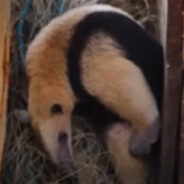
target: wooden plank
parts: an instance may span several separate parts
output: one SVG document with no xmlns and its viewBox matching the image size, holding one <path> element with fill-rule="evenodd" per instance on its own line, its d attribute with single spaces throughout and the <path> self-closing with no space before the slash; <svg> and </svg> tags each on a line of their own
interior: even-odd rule
<svg viewBox="0 0 184 184">
<path fill-rule="evenodd" d="M 1 29 L 0 38 L 0 173 L 1 171 L 2 161 L 3 157 L 4 147 L 6 131 L 6 115 L 8 91 L 9 71 L 9 54 L 10 28 L 10 0 L 0 0 L 0 31 Z"/>
<path fill-rule="evenodd" d="M 181 97 L 182 75 L 182 41 L 181 37 L 182 33 L 182 6 L 183 0 L 159 0 L 160 6 L 159 4 L 160 9 L 161 23 L 161 35 L 162 42 L 164 46 L 165 66 L 165 80 L 164 91 L 163 114 L 163 119 L 161 141 L 161 147 L 159 184 L 176 184 L 175 179 L 176 154 L 176 149 L 177 135 L 180 119 Z"/>
<path fill-rule="evenodd" d="M 179 167 L 178 172 L 178 183 L 180 184 L 184 184 L 184 80 L 183 82 L 182 99 L 181 117 L 180 133 L 179 142 L 180 142 L 179 147 L 179 152 L 178 167 Z M 183 36 L 182 34 L 183 42 L 182 54 L 183 56 L 183 72 L 182 72 L 184 76 L 184 2 L 183 4 L 183 14 L 182 12 L 183 16 Z"/>
<path fill-rule="evenodd" d="M 183 87 L 182 103 L 182 108 L 181 119 L 180 134 L 180 139 L 179 154 L 179 159 L 178 163 L 179 167 L 178 174 L 178 183 L 180 184 L 184 184 L 184 89 Z"/>
</svg>

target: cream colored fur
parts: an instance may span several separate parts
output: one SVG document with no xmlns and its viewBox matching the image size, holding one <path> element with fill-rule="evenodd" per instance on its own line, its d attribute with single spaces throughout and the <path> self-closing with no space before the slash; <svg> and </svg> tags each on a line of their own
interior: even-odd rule
<svg viewBox="0 0 184 184">
<path fill-rule="evenodd" d="M 62 16 L 58 17 L 54 19 L 44 28 L 40 32 L 29 46 L 28 51 L 26 57 L 26 71 L 29 81 L 29 112 L 36 127 L 40 121 L 35 122 L 35 119 L 44 119 L 48 118 L 48 111 L 50 106 L 56 99 L 63 104 L 64 108 L 69 108 L 71 112 L 75 99 L 72 91 L 67 77 L 66 76 L 67 69 L 66 68 L 66 54 L 68 47 L 69 40 L 76 24 L 89 13 L 97 11 L 113 11 L 121 13 L 130 17 L 131 16 L 117 8 L 112 7 L 107 5 L 95 5 L 91 6 L 87 6 L 75 9 L 70 11 Z M 42 101 L 46 99 L 48 100 L 44 102 Z M 40 103 L 41 100 L 43 103 Z"/>
<path fill-rule="evenodd" d="M 116 123 L 107 133 L 107 138 L 106 140 L 107 146 L 109 150 L 112 155 L 112 160 L 114 165 L 116 169 L 116 173 L 119 178 L 123 184 L 145 184 L 147 183 L 148 175 L 148 169 L 146 164 L 142 161 L 133 157 L 129 154 L 129 142 L 132 132 L 131 128 L 128 125 L 124 124 Z"/>
<path fill-rule="evenodd" d="M 139 130 L 146 130 L 150 125 L 159 116 L 158 111 L 156 103 L 154 98 L 142 73 L 138 67 L 131 61 L 126 58 L 126 54 L 119 50 L 120 46 L 108 36 L 103 33 L 99 33 L 94 36 L 90 39 L 88 44 L 84 52 L 82 60 L 82 77 L 83 83 L 88 92 L 92 95 L 97 97 L 100 101 L 122 117 L 126 118 L 128 120 L 132 123 L 133 127 Z"/>
<path fill-rule="evenodd" d="M 68 48 L 69 40 L 76 24 L 88 14 L 95 11 L 113 11 L 126 14 L 118 9 L 103 5 L 98 6 L 84 7 L 70 11 L 64 15 L 54 19 L 44 28 L 41 31 L 30 45 L 26 57 L 26 71 L 29 81 L 29 112 L 33 126 L 40 134 L 43 142 L 55 162 L 57 162 L 56 154 L 58 147 L 57 137 L 60 131 L 64 131 L 69 132 L 70 138 L 69 146 L 71 146 L 71 136 L 70 123 L 71 113 L 77 100 L 73 93 L 67 77 L 66 59 L 66 55 Z M 130 120 L 134 127 L 143 130 L 149 125 L 158 114 L 155 102 L 152 95 L 140 70 L 132 62 L 125 58 L 126 54 L 119 51 L 116 47 L 119 47 L 114 40 L 103 34 L 97 34 L 90 42 L 87 47 L 83 56 L 82 67 L 82 79 L 85 86 L 89 93 L 97 97 L 104 104 L 120 115 Z M 128 151 L 128 144 L 129 134 L 120 127 L 120 133 L 113 135 L 109 134 L 108 142 L 111 153 L 121 160 L 118 171 L 120 179 L 132 182 L 130 178 L 131 172 L 134 177 L 142 180 L 142 176 L 144 171 L 144 165 L 139 161 L 132 158 Z M 50 108 L 54 103 L 58 103 L 62 105 L 63 109 L 63 114 L 54 116 L 50 113 Z M 121 146 L 119 141 L 123 142 Z"/>
</svg>

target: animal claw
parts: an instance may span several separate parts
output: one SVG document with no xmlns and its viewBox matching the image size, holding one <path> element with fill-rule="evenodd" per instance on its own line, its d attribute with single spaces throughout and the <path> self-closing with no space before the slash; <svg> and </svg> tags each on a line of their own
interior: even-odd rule
<svg viewBox="0 0 184 184">
<path fill-rule="evenodd" d="M 152 144 L 156 143 L 158 141 L 160 129 L 160 122 L 158 118 L 149 126 L 149 128 L 144 132 L 134 131 L 131 137 L 130 144 L 130 152 L 133 156 L 140 157 L 149 154 L 151 152 L 151 148 Z"/>
</svg>

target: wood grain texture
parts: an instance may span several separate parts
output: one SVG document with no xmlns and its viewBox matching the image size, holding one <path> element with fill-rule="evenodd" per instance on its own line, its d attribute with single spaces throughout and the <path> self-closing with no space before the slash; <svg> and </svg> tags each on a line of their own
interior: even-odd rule
<svg viewBox="0 0 184 184">
<path fill-rule="evenodd" d="M 6 129 L 6 115 L 8 91 L 9 71 L 9 59 L 10 31 L 10 0 L 0 0 L 0 169 L 1 171 L 2 160 L 3 156 L 5 139 Z"/>
<path fill-rule="evenodd" d="M 180 132 L 179 143 L 180 143 L 179 146 L 179 152 L 178 167 L 179 165 L 178 174 L 178 182 L 179 184 L 183 184 L 184 182 L 184 81 L 183 79 L 182 94 L 182 100 L 181 117 L 181 121 L 180 130 L 179 134 Z M 182 37 L 183 41 L 182 39 L 183 44 L 182 53 L 183 63 L 182 61 L 183 65 L 183 70 L 182 72 L 184 76 L 184 2 L 183 4 L 183 13 L 182 11 L 183 19 L 183 32 Z"/>
<path fill-rule="evenodd" d="M 184 85 L 183 87 L 182 103 L 181 121 L 180 132 L 180 141 L 179 152 L 178 167 L 179 165 L 178 174 L 178 182 L 179 184 L 183 184 L 184 182 Z"/>
<path fill-rule="evenodd" d="M 182 41 L 181 37 L 182 33 L 182 8 L 183 0 L 160 0 L 160 6 L 159 4 L 160 9 L 161 21 L 161 36 L 164 47 L 165 53 L 165 77 L 164 92 L 163 115 L 162 133 L 161 140 L 161 148 L 160 165 L 160 169 L 159 184 L 176 184 L 175 179 L 176 163 L 177 137 L 177 133 L 179 129 L 181 104 L 181 98 L 182 76 Z"/>
</svg>

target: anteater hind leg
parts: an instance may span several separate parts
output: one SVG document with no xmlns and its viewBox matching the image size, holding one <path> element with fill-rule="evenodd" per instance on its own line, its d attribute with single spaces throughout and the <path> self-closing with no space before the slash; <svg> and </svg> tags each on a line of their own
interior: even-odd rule
<svg viewBox="0 0 184 184">
<path fill-rule="evenodd" d="M 105 139 L 107 147 L 109 151 L 112 156 L 113 165 L 114 165 L 120 183 L 125 184 L 145 184 L 147 183 L 148 175 L 148 169 L 145 163 L 141 160 L 133 157 L 129 152 L 129 144 L 131 133 L 131 129 L 125 124 L 116 123 L 110 128 L 109 129 L 106 134 L 106 139 Z"/>
</svg>

